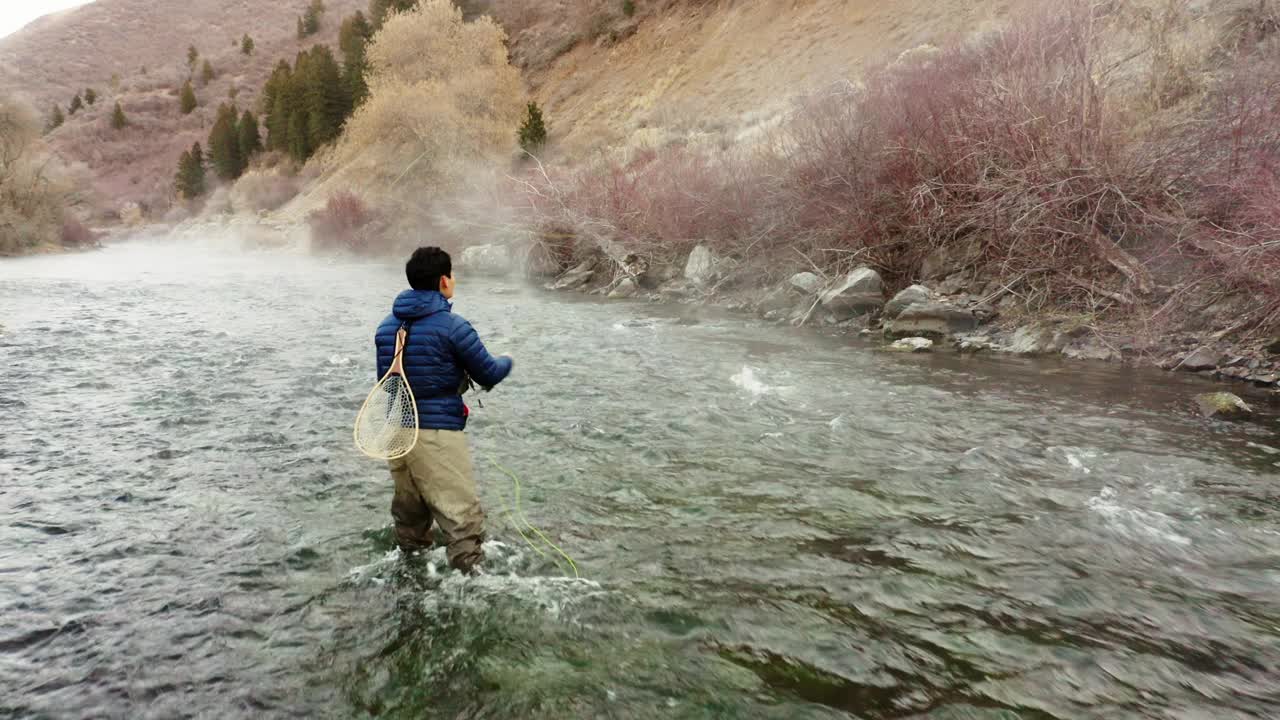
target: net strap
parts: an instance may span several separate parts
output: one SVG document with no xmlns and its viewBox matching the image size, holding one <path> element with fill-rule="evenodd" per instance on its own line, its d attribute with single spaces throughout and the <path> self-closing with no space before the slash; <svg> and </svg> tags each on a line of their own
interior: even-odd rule
<svg viewBox="0 0 1280 720">
<path fill-rule="evenodd" d="M 406 378 L 403 369 L 402 357 L 407 338 L 407 329 L 403 324 L 397 332 L 395 350 L 389 372 Z"/>
</svg>

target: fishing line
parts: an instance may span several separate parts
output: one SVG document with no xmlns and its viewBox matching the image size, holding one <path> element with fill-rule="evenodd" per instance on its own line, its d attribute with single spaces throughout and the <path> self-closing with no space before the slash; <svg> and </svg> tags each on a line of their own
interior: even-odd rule
<svg viewBox="0 0 1280 720">
<path fill-rule="evenodd" d="M 581 576 L 574 560 L 558 545 L 552 541 L 539 529 L 529 522 L 522 509 L 521 496 L 521 484 L 517 475 L 486 453 L 481 453 L 497 470 L 513 481 L 514 493 L 515 517 L 548 546 L 567 562 L 576 579 L 580 580 Z M 535 553 L 544 558 L 548 557 L 547 553 L 533 543 L 525 533 L 518 523 L 513 523 L 517 531 L 523 539 Z M 505 494 L 499 493 L 503 506 L 504 512 L 509 520 L 513 515 L 506 505 Z M 563 571 L 559 558 L 553 558 L 554 563 Z"/>
</svg>

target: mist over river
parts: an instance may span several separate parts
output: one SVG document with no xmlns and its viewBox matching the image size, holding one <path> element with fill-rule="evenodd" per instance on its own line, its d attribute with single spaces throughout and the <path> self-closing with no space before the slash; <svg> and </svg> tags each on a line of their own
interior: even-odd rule
<svg viewBox="0 0 1280 720">
<path fill-rule="evenodd" d="M 373 380 L 372 332 L 404 282 L 400 262 L 323 258 L 285 250 L 247 251 L 227 239 L 126 241 L 96 253 L 0 260 L 0 716 L 6 718 L 1087 718 L 1265 718 L 1280 715 L 1280 445 L 1273 422 L 1215 424 L 1187 412 L 1188 398 L 1211 385 L 1197 378 L 1098 364 L 1012 358 L 885 354 L 857 340 L 768 325 L 707 309 L 585 299 L 460 274 L 456 310 L 472 321 L 491 348 L 517 358 L 513 377 L 474 408 L 469 432 L 490 524 L 490 575 L 466 580 L 446 569 L 441 554 L 408 562 L 392 549 L 387 470 L 354 450 L 350 424 Z M 514 489 L 495 461 L 520 477 L 523 514 L 572 556 L 583 578 L 529 548 L 508 516 Z"/>
</svg>

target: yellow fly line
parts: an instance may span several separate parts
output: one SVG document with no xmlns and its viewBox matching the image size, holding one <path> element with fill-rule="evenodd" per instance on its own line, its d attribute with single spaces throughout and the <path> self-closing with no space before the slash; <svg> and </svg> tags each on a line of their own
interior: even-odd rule
<svg viewBox="0 0 1280 720">
<path fill-rule="evenodd" d="M 374 459 L 389 460 L 400 458 L 408 454 L 416 444 L 419 432 L 416 402 L 411 388 L 403 371 L 402 358 L 407 332 L 403 327 L 397 332 L 395 352 L 390 368 L 369 394 L 357 415 L 354 427 L 354 441 L 357 448 L 366 455 Z"/>
<path fill-rule="evenodd" d="M 515 511 L 514 516 L 518 522 L 512 521 L 513 525 L 522 538 L 536 554 L 544 558 L 548 557 L 547 553 L 532 542 L 521 527 L 521 523 L 537 536 L 547 547 L 553 550 L 566 561 L 575 578 L 581 577 L 575 562 L 566 552 L 553 542 L 540 530 L 529 522 L 523 512 L 521 501 L 521 484 L 519 478 L 511 471 L 486 454 L 486 459 L 500 472 L 505 475 L 513 482 Z M 510 521 L 514 514 L 507 508 L 505 497 L 502 497 L 504 513 Z M 559 568 L 563 571 L 563 566 L 558 558 L 552 558 Z"/>
</svg>

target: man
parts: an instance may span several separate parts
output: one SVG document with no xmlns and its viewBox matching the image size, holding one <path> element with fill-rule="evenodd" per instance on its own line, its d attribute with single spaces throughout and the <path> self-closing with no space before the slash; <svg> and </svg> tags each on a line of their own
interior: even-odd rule
<svg viewBox="0 0 1280 720">
<path fill-rule="evenodd" d="M 488 390 L 505 379 L 512 369 L 512 359 L 506 355 L 496 358 L 489 354 L 470 323 L 450 310 L 455 287 L 450 254 L 435 246 L 416 249 L 405 266 L 410 289 L 401 292 L 394 301 L 393 312 L 376 328 L 375 343 L 379 378 L 386 374 L 394 358 L 397 332 L 403 325 L 408 333 L 402 358 L 403 372 L 415 395 L 419 420 L 419 434 L 416 446 L 407 456 L 388 462 L 395 486 L 392 507 L 397 542 L 403 551 L 423 550 L 432 546 L 432 524 L 438 522 L 446 540 L 449 565 L 469 573 L 483 560 L 484 516 L 477 496 L 470 457 L 464 433 L 468 412 L 461 395 L 471 379 Z"/>
</svg>

